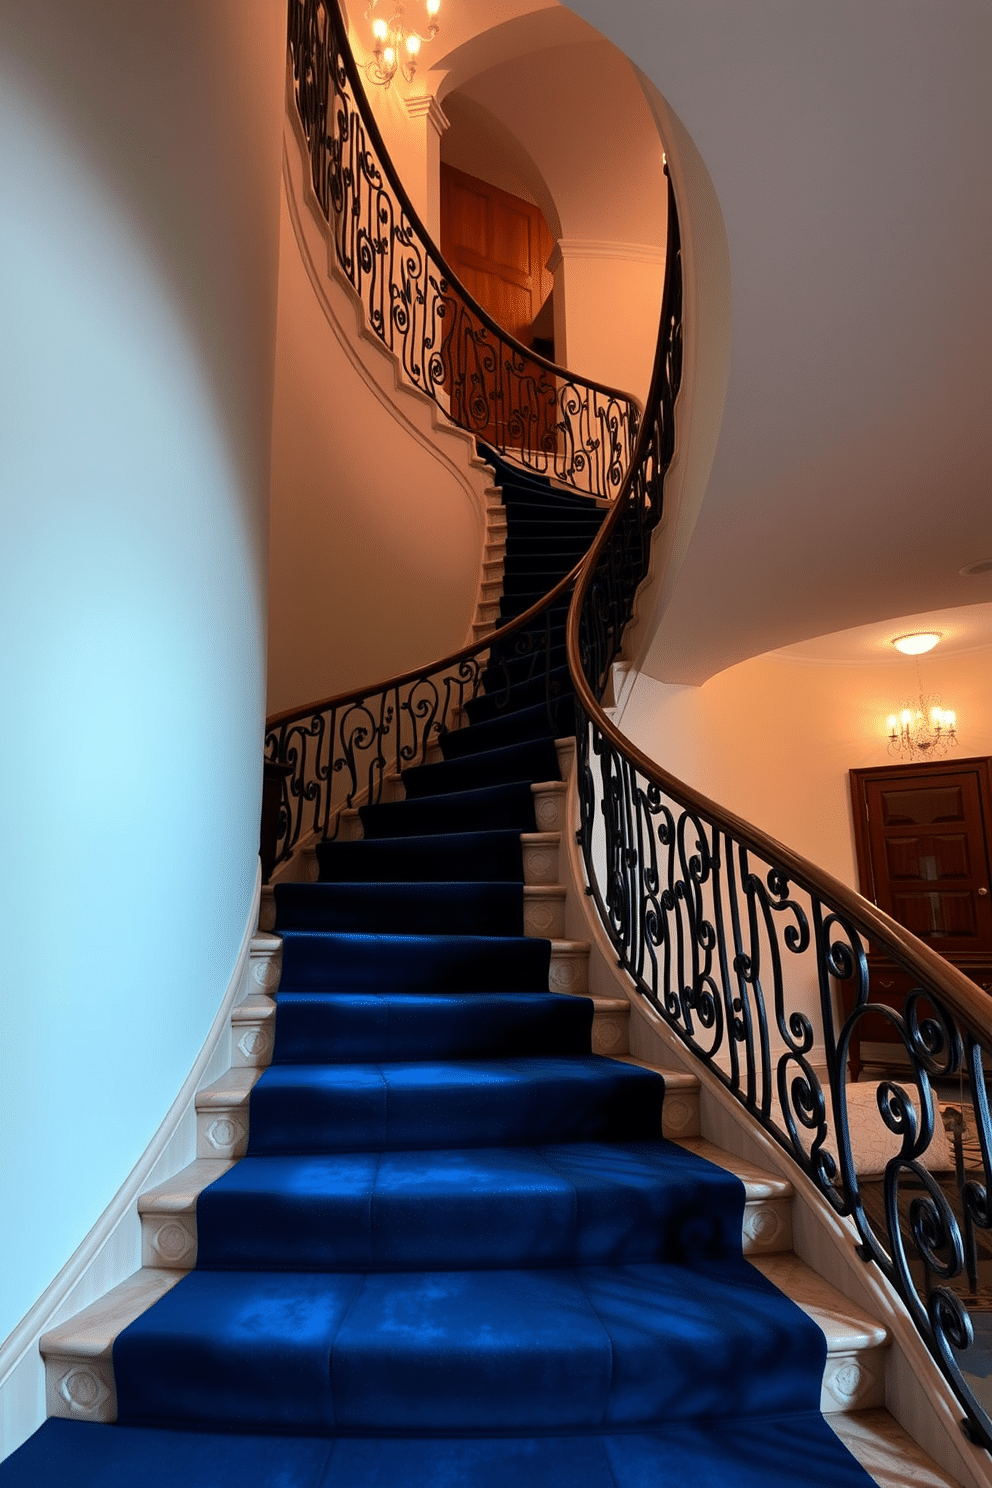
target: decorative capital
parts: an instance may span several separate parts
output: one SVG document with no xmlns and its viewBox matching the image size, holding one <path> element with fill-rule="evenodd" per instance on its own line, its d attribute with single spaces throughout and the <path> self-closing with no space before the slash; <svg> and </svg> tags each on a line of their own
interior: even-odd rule
<svg viewBox="0 0 992 1488">
<path fill-rule="evenodd" d="M 415 119 L 424 117 L 440 139 L 450 126 L 450 122 L 432 94 L 415 94 L 405 97 L 404 102 L 410 117 Z"/>
</svg>

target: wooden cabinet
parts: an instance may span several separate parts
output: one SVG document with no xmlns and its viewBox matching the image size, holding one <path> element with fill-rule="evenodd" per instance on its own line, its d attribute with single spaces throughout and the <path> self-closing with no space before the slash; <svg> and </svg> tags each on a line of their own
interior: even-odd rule
<svg viewBox="0 0 992 1488">
<path fill-rule="evenodd" d="M 984 988 L 992 993 L 992 862 L 992 760 L 986 757 L 850 771 L 854 825 L 861 892 Z M 881 1015 L 862 1020 L 856 1049 L 852 1044 L 852 1074 L 855 1079 L 862 1064 L 899 1065 L 901 1046 L 888 1021 Z M 912 984 L 908 976 L 870 947 L 871 1000 L 901 1009 Z M 852 1009 L 854 989 L 843 983 L 839 986 L 845 1013 Z"/>
</svg>

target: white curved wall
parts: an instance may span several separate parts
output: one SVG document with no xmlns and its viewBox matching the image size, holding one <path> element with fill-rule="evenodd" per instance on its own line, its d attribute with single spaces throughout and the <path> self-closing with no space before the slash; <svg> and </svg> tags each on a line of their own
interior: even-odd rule
<svg viewBox="0 0 992 1488">
<path fill-rule="evenodd" d="M 635 657 L 645 671 L 668 682 L 696 683 L 751 655 L 845 627 L 992 597 L 992 574 L 979 593 L 959 568 L 989 556 L 988 492 L 992 481 L 992 425 L 986 408 L 992 377 L 992 300 L 987 289 L 992 249 L 992 197 L 987 184 L 992 135 L 992 9 L 971 0 L 949 0 L 938 6 L 894 0 L 789 3 L 773 0 L 568 0 L 569 5 L 631 56 L 676 112 L 711 178 L 726 230 L 733 295 L 733 336 L 725 407 L 705 497 L 663 619 Z"/>
<path fill-rule="evenodd" d="M 158 8 L 111 0 L 96 7 L 56 0 L 43 7 L 4 7 L 0 19 L 0 252 L 6 304 L 0 351 L 0 491 L 4 500 L 3 659 L 2 896 L 5 918 L 0 1009 L 0 1130 L 4 1224 L 0 1233 L 0 1337 L 10 1330 L 68 1259 L 143 1153 L 191 1068 L 227 988 L 251 910 L 257 861 L 264 655 L 264 558 L 275 296 L 283 19 L 263 0 L 177 0 Z"/>
</svg>

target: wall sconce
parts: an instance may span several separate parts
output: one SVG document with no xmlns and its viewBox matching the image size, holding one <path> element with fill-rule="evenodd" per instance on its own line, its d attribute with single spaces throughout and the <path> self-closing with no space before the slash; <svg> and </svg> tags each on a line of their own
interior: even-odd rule
<svg viewBox="0 0 992 1488">
<path fill-rule="evenodd" d="M 888 753 L 920 759 L 932 759 L 944 755 L 949 747 L 957 744 L 955 711 L 942 709 L 940 695 L 923 693 L 917 661 L 918 697 L 904 702 L 899 713 L 890 715 L 887 720 Z M 919 632 L 895 638 L 891 643 L 904 654 L 918 656 L 932 650 L 943 637 L 937 632 Z"/>
<path fill-rule="evenodd" d="M 373 41 L 373 56 L 366 66 L 366 75 L 376 85 L 388 88 L 398 69 L 407 81 L 411 81 L 415 73 L 421 46 L 433 39 L 440 29 L 436 19 L 440 6 L 440 0 L 424 0 L 426 36 L 406 23 L 405 4 L 384 0 L 393 13 L 388 17 L 380 11 L 379 0 L 372 0 L 365 14 L 371 26 Z"/>
</svg>

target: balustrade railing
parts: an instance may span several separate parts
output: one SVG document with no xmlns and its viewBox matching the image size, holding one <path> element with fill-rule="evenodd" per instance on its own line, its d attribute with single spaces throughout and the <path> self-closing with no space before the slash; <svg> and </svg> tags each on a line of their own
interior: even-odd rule
<svg viewBox="0 0 992 1488">
<path fill-rule="evenodd" d="M 559 704 L 551 677 L 552 609 L 566 599 L 578 571 L 578 565 L 535 605 L 479 642 L 433 664 L 374 685 L 286 711 L 267 719 L 264 756 L 279 794 L 271 818 L 272 841 L 262 843 L 266 869 L 287 861 L 307 838 L 333 839 L 341 834 L 346 812 L 382 800 L 391 780 L 407 768 L 427 763 L 444 732 L 463 723 L 462 708 L 483 689 L 496 700 L 497 711 L 512 711 L 519 693 L 540 676 L 547 676 L 546 701 L 550 726 L 555 733 Z"/>
<path fill-rule="evenodd" d="M 601 707 L 637 585 L 647 572 L 649 535 L 660 519 L 665 476 L 674 450 L 674 407 L 681 377 L 681 261 L 677 215 L 670 187 L 669 253 L 655 376 L 628 476 L 578 579 L 569 614 L 568 657 L 575 690 L 580 843 L 590 893 L 622 968 L 640 995 L 810 1179 L 836 1214 L 848 1218 L 856 1251 L 891 1282 L 960 1402 L 969 1439 L 992 1450 L 992 1139 L 986 1066 L 992 1064 L 992 1022 L 988 997 L 949 963 L 858 894 L 662 770 L 620 733 Z M 861 1039 L 875 1040 L 879 1018 L 888 1025 L 897 1053 L 870 1078 L 852 1079 Z M 874 1002 L 869 950 L 879 952 L 908 977 L 902 1006 L 892 1006 L 891 992 Z"/>
<path fill-rule="evenodd" d="M 950 964 L 853 891 L 664 771 L 629 743 L 601 707 L 662 511 L 665 477 L 672 459 L 682 360 L 681 249 L 671 186 L 666 277 L 654 378 L 643 419 L 623 396 L 574 378 L 506 337 L 455 283 L 397 183 L 366 103 L 335 4 L 290 0 L 290 55 L 315 192 L 334 233 L 338 262 L 364 303 L 370 327 L 400 358 L 408 378 L 455 418 L 524 466 L 617 499 L 589 554 L 541 603 L 473 648 L 380 685 L 278 715 L 266 727 L 266 758 L 281 770 L 275 858 L 286 860 L 307 834 L 335 835 L 347 808 L 380 799 L 390 775 L 425 760 L 444 729 L 458 725 L 462 706 L 484 686 L 512 709 L 521 669 L 509 661 L 529 655 L 528 678 L 546 672 L 551 720 L 550 609 L 575 584 L 568 625 L 568 658 L 575 694 L 580 845 L 591 897 L 631 985 L 811 1181 L 833 1211 L 847 1220 L 857 1254 L 890 1281 L 960 1403 L 970 1439 L 992 1450 L 992 1134 L 986 1065 L 992 1062 L 992 1024 L 987 997 Z M 852 1080 L 852 1049 L 879 1018 L 889 1024 L 902 1066 Z M 900 1006 L 874 1000 L 869 950 L 878 951 L 905 974 L 909 988 Z"/>
<path fill-rule="evenodd" d="M 395 173 L 365 95 L 336 0 L 289 0 L 289 47 L 297 107 L 307 145 L 313 190 L 332 232 L 338 266 L 360 298 L 370 331 L 396 356 L 408 381 L 431 398 L 450 418 L 524 468 L 553 477 L 586 494 L 615 497 L 626 474 L 638 427 L 638 405 L 627 394 L 569 373 L 518 342 L 497 325 L 452 274 L 421 223 Z"/>
</svg>

